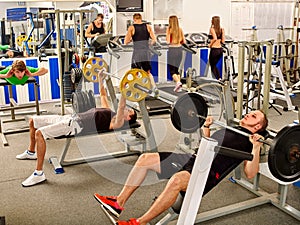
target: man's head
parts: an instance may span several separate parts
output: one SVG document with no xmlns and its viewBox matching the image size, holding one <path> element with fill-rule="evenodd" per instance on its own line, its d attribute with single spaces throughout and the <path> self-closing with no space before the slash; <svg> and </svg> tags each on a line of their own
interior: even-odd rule
<svg viewBox="0 0 300 225">
<path fill-rule="evenodd" d="M 142 17 L 140 13 L 135 13 L 133 16 L 133 20 L 135 21 L 140 20 L 142 20 Z"/>
<path fill-rule="evenodd" d="M 264 112 L 260 110 L 255 110 L 245 115 L 240 121 L 240 126 L 241 126 L 247 129 L 253 133 L 257 133 L 265 131 L 268 125 L 268 120 Z"/>
<path fill-rule="evenodd" d="M 18 79 L 22 79 L 24 75 L 26 70 L 26 66 L 24 61 L 20 60 L 15 60 L 12 65 L 12 68 L 11 69 L 13 70 L 14 74 Z"/>
<path fill-rule="evenodd" d="M 96 22 L 98 24 L 102 23 L 104 18 L 104 15 L 102 13 L 98 13 L 100 14 L 97 14 L 97 16 L 94 22 Z"/>
<path fill-rule="evenodd" d="M 126 107 L 124 110 L 124 119 L 125 121 L 129 121 L 129 124 L 135 123 L 137 118 L 137 114 L 135 110 L 131 108 Z"/>
</svg>

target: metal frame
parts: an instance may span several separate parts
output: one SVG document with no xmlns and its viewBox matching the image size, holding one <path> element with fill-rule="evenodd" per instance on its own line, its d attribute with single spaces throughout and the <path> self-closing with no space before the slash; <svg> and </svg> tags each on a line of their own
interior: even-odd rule
<svg viewBox="0 0 300 225">
<path fill-rule="evenodd" d="M 9 145 L 5 135 L 8 134 L 12 134 L 16 133 L 25 132 L 29 130 L 29 128 L 25 129 L 27 128 L 16 129 L 8 131 L 4 131 L 2 127 L 4 123 L 14 122 L 23 121 L 25 120 L 25 118 L 21 118 L 17 119 L 16 116 L 15 110 L 29 108 L 36 108 L 36 115 L 40 115 L 39 103 L 38 98 L 38 83 L 37 83 L 35 78 L 29 78 L 26 83 L 33 83 L 34 85 L 34 89 L 35 103 L 17 104 L 13 97 L 12 85 L 10 83 L 6 82 L 0 82 L 0 86 L 8 86 L 9 94 L 9 106 L 2 107 L 0 108 L 0 112 L 5 111 L 10 111 L 10 113 L 11 119 L 7 120 L 1 120 L 1 117 L 0 120 L 0 137 L 4 146 L 8 146 Z"/>
</svg>

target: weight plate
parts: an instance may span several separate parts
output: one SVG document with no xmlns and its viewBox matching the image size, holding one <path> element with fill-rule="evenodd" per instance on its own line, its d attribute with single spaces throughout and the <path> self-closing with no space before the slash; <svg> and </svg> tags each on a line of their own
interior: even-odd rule
<svg viewBox="0 0 300 225">
<path fill-rule="evenodd" d="M 81 94 L 83 98 L 83 111 L 81 112 L 85 112 L 89 110 L 90 108 L 89 99 L 86 91 L 82 91 L 84 92 L 81 92 Z"/>
<path fill-rule="evenodd" d="M 292 182 L 298 180 L 300 177 L 300 162 L 299 158 L 300 150 L 299 151 L 300 145 L 300 124 L 295 126 L 287 126 L 282 129 L 278 132 L 276 136 L 273 140 L 270 146 L 270 149 L 268 157 L 268 163 L 270 171 L 274 177 L 282 181 L 287 182 Z"/>
<path fill-rule="evenodd" d="M 91 82 L 97 82 L 99 81 L 98 76 L 98 72 L 103 69 L 106 69 L 104 70 L 108 71 L 108 66 L 105 60 L 99 57 L 91 57 L 93 58 L 89 58 L 84 64 L 83 69 L 83 74 L 86 79 Z"/>
<path fill-rule="evenodd" d="M 151 83 L 147 72 L 143 70 L 139 69 L 132 69 L 128 71 L 127 71 L 125 75 L 123 77 L 120 83 L 120 91 L 124 98 L 125 98 L 130 101 L 137 102 L 138 102 L 144 99 L 149 94 L 135 87 L 135 83 L 141 86 L 147 90 L 151 90 Z"/>
<path fill-rule="evenodd" d="M 178 130 L 184 133 L 193 133 L 203 125 L 205 121 L 205 119 L 199 117 L 196 115 L 200 115 L 205 118 L 207 117 L 208 107 L 205 100 L 204 99 L 200 94 L 196 93 L 188 93 L 178 97 L 178 98 L 175 102 L 171 110 L 171 120 L 174 127 Z"/>
<path fill-rule="evenodd" d="M 75 92 L 73 93 L 72 94 L 72 105 L 73 109 L 76 113 L 80 113 L 83 112 L 84 108 L 84 102 L 82 94 L 82 92 Z"/>
<path fill-rule="evenodd" d="M 88 95 L 90 106 L 91 108 L 95 108 L 96 106 L 96 104 L 94 94 L 92 90 L 90 90 L 88 91 Z"/>
</svg>

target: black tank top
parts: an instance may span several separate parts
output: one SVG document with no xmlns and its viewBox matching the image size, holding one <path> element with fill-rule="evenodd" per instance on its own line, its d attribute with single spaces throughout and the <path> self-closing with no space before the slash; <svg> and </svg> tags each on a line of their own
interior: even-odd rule
<svg viewBox="0 0 300 225">
<path fill-rule="evenodd" d="M 219 36 L 217 36 L 217 39 L 222 39 L 222 30 L 221 28 L 221 32 Z M 208 36 L 209 39 L 213 39 L 213 37 L 211 34 L 209 35 Z"/>
<path fill-rule="evenodd" d="M 110 130 L 109 128 L 111 121 L 111 119 L 117 114 L 108 108 L 93 108 L 83 113 L 78 113 L 78 115 L 82 124 L 83 128 L 82 132 L 90 132 L 97 131 L 98 133 L 102 132 L 106 132 Z"/>
<path fill-rule="evenodd" d="M 93 22 L 92 21 L 93 25 L 93 29 L 91 30 L 91 34 L 97 34 L 95 33 L 104 34 L 105 33 L 104 26 L 103 28 L 103 23 L 101 23 L 101 27 L 100 28 L 96 27 L 95 23 Z"/>
<path fill-rule="evenodd" d="M 133 24 L 135 31 L 134 35 L 132 37 L 133 42 L 134 50 L 148 50 L 149 48 L 149 41 L 150 35 L 148 31 L 147 26 L 144 22 L 143 24 Z"/>
</svg>

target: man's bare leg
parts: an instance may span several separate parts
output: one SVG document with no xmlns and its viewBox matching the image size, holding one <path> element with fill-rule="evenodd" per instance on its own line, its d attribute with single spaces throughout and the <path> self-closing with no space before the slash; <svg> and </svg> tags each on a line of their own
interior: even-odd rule
<svg viewBox="0 0 300 225">
<path fill-rule="evenodd" d="M 34 127 L 34 123 L 32 118 L 30 118 L 29 123 L 30 140 L 30 141 L 28 149 L 31 152 L 35 152 L 35 146 L 36 142 L 35 137 L 35 133 L 37 129 L 35 128 Z"/>
<path fill-rule="evenodd" d="M 128 177 L 126 182 L 122 190 L 118 196 L 117 199 L 118 204 L 119 204 L 122 208 L 128 199 L 137 188 L 141 185 L 145 178 L 149 170 L 152 170 L 156 172 L 160 173 L 160 161 L 159 154 L 157 153 L 144 153 L 146 154 L 142 154 L 136 162 Z"/>
<path fill-rule="evenodd" d="M 158 216 L 172 206 L 175 202 L 180 191 L 186 191 L 190 177 L 190 173 L 186 171 L 181 171 L 172 176 L 172 178 L 170 179 L 162 193 L 159 196 L 144 215 L 137 219 L 140 223 L 141 225 L 145 225 L 153 219 Z"/>
<path fill-rule="evenodd" d="M 43 169 L 43 164 L 46 151 L 46 142 L 41 132 L 41 131 L 38 130 L 37 132 L 36 130 L 35 137 L 37 149 L 37 161 L 36 170 L 40 170 L 39 171 Z"/>
</svg>

